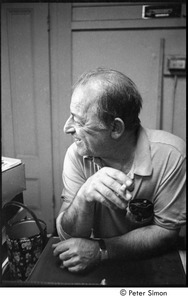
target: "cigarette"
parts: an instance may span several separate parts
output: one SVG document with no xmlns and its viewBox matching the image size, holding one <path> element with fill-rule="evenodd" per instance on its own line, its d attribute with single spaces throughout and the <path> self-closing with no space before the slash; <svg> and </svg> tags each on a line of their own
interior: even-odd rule
<svg viewBox="0 0 188 300">
<path fill-rule="evenodd" d="M 122 186 L 121 184 L 120 190 L 124 192 L 125 192 L 126 188 L 126 185 L 124 183 Z"/>
</svg>

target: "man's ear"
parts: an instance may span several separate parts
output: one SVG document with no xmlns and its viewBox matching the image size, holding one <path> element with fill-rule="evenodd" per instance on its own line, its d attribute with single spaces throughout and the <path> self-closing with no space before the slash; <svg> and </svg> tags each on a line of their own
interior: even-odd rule
<svg viewBox="0 0 188 300">
<path fill-rule="evenodd" d="M 120 118 L 115 118 L 113 123 L 112 126 L 111 137 L 114 139 L 118 139 L 123 134 L 125 127 L 124 121 Z"/>
</svg>

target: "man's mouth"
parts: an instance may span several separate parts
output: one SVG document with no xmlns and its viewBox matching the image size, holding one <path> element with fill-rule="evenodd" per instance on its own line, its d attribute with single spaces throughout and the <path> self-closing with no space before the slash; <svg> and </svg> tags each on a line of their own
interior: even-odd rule
<svg viewBox="0 0 188 300">
<path fill-rule="evenodd" d="M 77 143 L 81 141 L 82 140 L 76 137 L 74 137 L 75 144 L 76 143 Z"/>
</svg>

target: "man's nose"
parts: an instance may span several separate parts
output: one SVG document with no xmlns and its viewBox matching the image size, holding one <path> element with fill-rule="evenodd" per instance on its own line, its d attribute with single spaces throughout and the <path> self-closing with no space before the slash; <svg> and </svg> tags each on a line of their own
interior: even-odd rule
<svg viewBox="0 0 188 300">
<path fill-rule="evenodd" d="M 71 117 L 69 117 L 64 126 L 64 132 L 67 134 L 73 134 L 75 131 L 75 129 L 72 122 Z"/>
</svg>

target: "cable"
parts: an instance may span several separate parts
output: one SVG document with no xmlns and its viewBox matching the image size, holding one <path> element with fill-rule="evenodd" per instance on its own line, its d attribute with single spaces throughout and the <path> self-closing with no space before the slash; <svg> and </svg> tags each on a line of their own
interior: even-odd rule
<svg viewBox="0 0 188 300">
<path fill-rule="evenodd" d="M 173 96 L 172 101 L 172 120 L 171 127 L 171 131 L 173 134 L 174 126 L 174 121 L 175 105 L 176 92 L 177 88 L 177 77 L 178 79 L 177 75 L 174 75 L 174 84 L 173 93 L 172 98 Z"/>
</svg>

